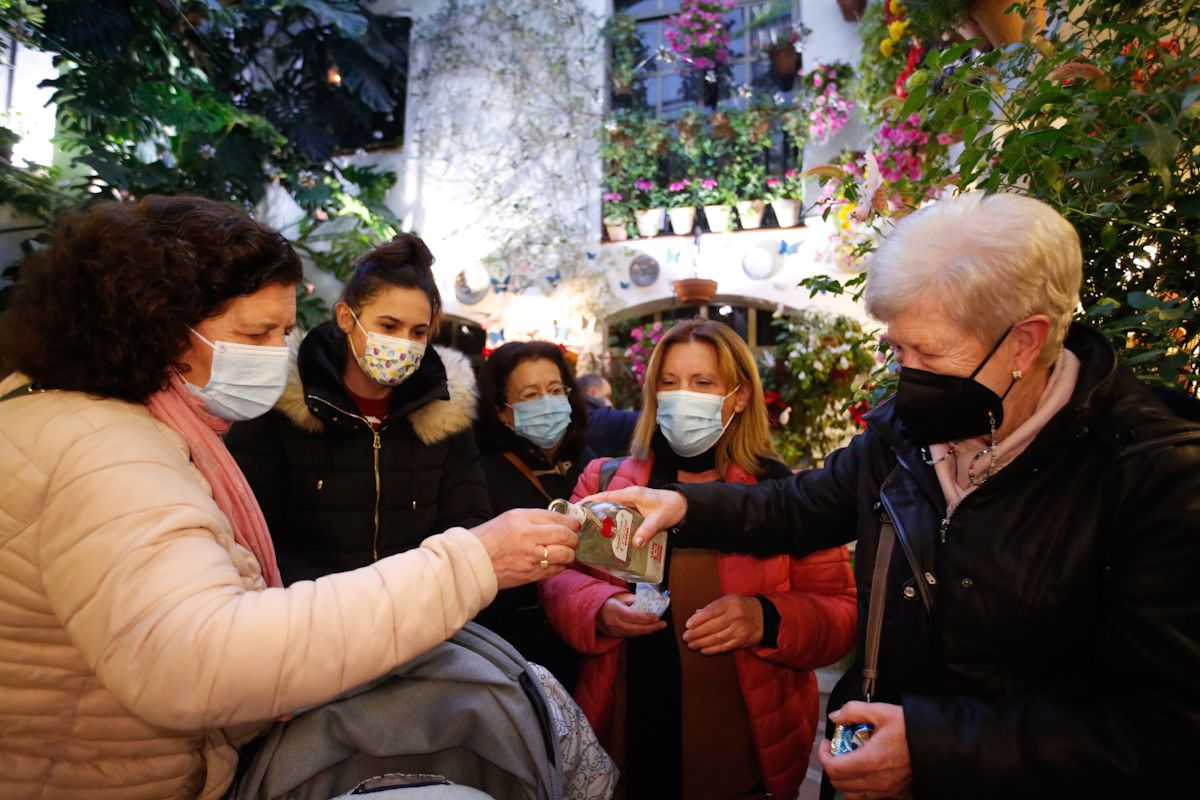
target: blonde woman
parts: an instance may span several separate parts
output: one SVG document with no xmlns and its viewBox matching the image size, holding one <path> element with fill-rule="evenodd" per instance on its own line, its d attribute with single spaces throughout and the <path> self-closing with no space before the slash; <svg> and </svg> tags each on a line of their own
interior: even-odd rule
<svg viewBox="0 0 1200 800">
<path fill-rule="evenodd" d="M 845 547 L 795 559 L 785 556 L 758 558 L 696 549 L 671 551 L 663 586 L 671 591 L 671 604 L 662 618 L 630 608 L 635 596 L 624 583 L 575 567 L 544 583 L 540 593 L 552 626 L 584 656 L 576 698 L 620 765 L 629 797 L 690 798 L 793 797 L 805 775 L 818 713 L 818 693 L 812 669 L 836 661 L 852 647 L 856 616 L 856 594 Z M 749 348 L 728 326 L 696 319 L 671 328 L 654 350 L 648 366 L 642 413 L 631 444 L 632 455 L 614 466 L 601 459 L 591 462 L 576 485 L 573 500 L 598 491 L 601 471 L 611 474 L 607 489 L 718 481 L 747 484 L 789 475 L 772 449 L 761 385 Z"/>
</svg>

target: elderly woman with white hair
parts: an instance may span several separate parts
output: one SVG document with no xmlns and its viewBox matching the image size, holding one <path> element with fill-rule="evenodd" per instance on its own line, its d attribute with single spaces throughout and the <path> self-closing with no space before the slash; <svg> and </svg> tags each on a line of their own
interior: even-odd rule
<svg viewBox="0 0 1200 800">
<path fill-rule="evenodd" d="M 853 800 L 889 797 L 1020 798 L 1142 796 L 1184 785 L 1200 746 L 1200 578 L 1200 427 L 1177 416 L 1123 366 L 1105 336 L 1070 319 L 1080 303 L 1081 255 L 1077 233 L 1063 217 L 1042 202 L 1014 195 L 966 194 L 928 206 L 900 222 L 871 261 L 865 305 L 882 323 L 900 366 L 898 391 L 869 414 L 867 429 L 815 470 L 751 486 L 713 484 L 613 491 L 604 496 L 635 506 L 647 517 L 636 539 L 679 524 L 670 545 L 799 555 L 857 540 L 856 570 L 860 605 L 857 661 L 831 696 L 834 743 L 822 746 L 826 797 L 836 788 Z M 874 727 L 867 741 L 851 736 L 863 722 Z"/>
</svg>

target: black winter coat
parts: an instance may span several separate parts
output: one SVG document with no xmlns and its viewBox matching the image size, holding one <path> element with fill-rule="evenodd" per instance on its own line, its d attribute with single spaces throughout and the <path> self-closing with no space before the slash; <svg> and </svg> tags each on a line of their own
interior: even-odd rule
<svg viewBox="0 0 1200 800">
<path fill-rule="evenodd" d="M 454 350 L 429 346 L 417 371 L 394 391 L 392 410 L 376 435 L 342 384 L 346 336 L 329 321 L 310 332 L 301 344 L 289 385 L 275 409 L 260 418 L 234 425 L 224 440 L 244 472 L 264 512 L 275 546 L 284 584 L 362 567 L 386 556 L 414 548 L 425 538 L 455 526 L 471 527 L 491 518 L 487 492 L 472 429 L 476 408 L 476 382 L 467 358 Z"/>
<path fill-rule="evenodd" d="M 870 594 L 887 591 L 876 700 L 903 705 L 916 798 L 980 798 L 1142 797 L 1187 784 L 1200 748 L 1200 491 L 1200 427 L 1173 414 L 1122 366 L 1105 338 L 1087 327 L 1075 325 L 1065 344 L 1082 360 L 1075 395 L 1016 460 L 963 500 L 948 521 L 940 484 L 886 401 L 868 417 L 868 429 L 826 460 L 825 468 L 745 488 L 719 484 L 676 486 L 688 498 L 688 521 L 672 545 L 802 555 L 858 539 L 855 566 L 860 598 L 858 642 L 861 657 Z M 897 536 L 886 587 L 870 586 L 882 513 L 893 519 Z M 856 664 L 833 692 L 830 709 L 861 696 L 861 666 Z"/>
<path fill-rule="evenodd" d="M 481 434 L 482 462 L 493 510 L 497 514 L 516 508 L 546 508 L 550 501 L 502 454 L 512 450 L 533 472 L 558 468 L 562 472 L 538 476 L 541 485 L 551 497 L 569 499 L 581 472 L 594 457 L 592 451 L 569 429 L 555 464 L 551 464 L 536 446 L 509 430 L 490 432 L 490 439 Z M 578 675 L 579 655 L 563 641 L 551 627 L 539 602 L 536 584 L 527 585 L 501 590 L 492 604 L 482 610 L 475 620 L 508 640 L 529 660 L 544 665 L 569 689 L 573 688 Z"/>
<path fill-rule="evenodd" d="M 593 403 L 589 399 L 589 411 L 586 430 L 587 445 L 597 457 L 615 457 L 629 455 L 630 442 L 639 418 L 639 412 L 617 409 Z"/>
</svg>

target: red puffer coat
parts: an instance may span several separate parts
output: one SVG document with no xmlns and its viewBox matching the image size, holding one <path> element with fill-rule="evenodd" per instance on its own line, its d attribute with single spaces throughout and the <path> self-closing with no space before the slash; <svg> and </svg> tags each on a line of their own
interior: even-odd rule
<svg viewBox="0 0 1200 800">
<path fill-rule="evenodd" d="M 718 571 L 723 594 L 764 595 L 778 609 L 781 619 L 776 646 L 745 648 L 734 653 L 738 681 L 749 713 L 761 775 L 768 791 L 778 798 L 793 798 L 806 773 L 818 715 L 818 688 L 812 669 L 836 661 L 853 647 L 857 612 L 856 591 L 846 548 L 838 547 L 798 559 L 782 556 L 763 558 L 730 554 L 718 555 Z M 606 599 L 629 589 L 624 582 L 576 567 L 540 583 L 540 598 L 552 625 L 567 642 L 584 656 L 575 696 L 596 731 L 605 732 L 610 721 L 621 639 L 599 634 L 595 623 Z M 610 489 L 647 485 L 653 462 L 627 458 L 608 483 Z M 600 467 L 605 458 L 590 462 L 575 488 L 572 501 L 597 492 Z M 732 464 L 726 474 L 726 482 L 755 483 L 755 477 Z"/>
</svg>

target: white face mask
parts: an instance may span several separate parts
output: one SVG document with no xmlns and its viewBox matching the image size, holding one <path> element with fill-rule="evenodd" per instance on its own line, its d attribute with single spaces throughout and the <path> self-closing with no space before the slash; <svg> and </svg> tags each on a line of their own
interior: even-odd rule
<svg viewBox="0 0 1200 800">
<path fill-rule="evenodd" d="M 366 336 L 364 353 L 360 355 L 355 351 L 352 336 L 347 336 L 351 349 L 364 373 L 374 381 L 385 386 L 396 386 L 408 379 L 419 367 L 426 349 L 426 344 L 403 338 L 387 336 L 376 332 L 368 332 L 362 326 L 354 312 L 350 310 L 355 323 Z"/>
<path fill-rule="evenodd" d="M 209 380 L 202 388 L 187 382 L 189 389 L 201 397 L 209 411 L 220 418 L 233 422 L 253 419 L 269 411 L 278 400 L 287 384 L 289 365 L 289 348 L 284 346 L 251 345 L 219 341 L 214 343 L 189 327 L 193 334 L 213 350 L 213 354 Z"/>
<path fill-rule="evenodd" d="M 722 421 L 724 401 L 738 390 L 739 386 L 725 396 L 681 390 L 656 392 L 657 411 L 656 420 L 659 428 L 673 450 L 682 457 L 692 457 L 705 452 L 717 443 L 728 424 Z"/>
</svg>

